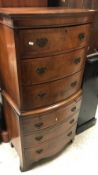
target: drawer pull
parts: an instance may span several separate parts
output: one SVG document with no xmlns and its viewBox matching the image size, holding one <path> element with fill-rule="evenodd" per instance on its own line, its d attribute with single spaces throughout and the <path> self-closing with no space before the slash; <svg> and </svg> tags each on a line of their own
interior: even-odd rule
<svg viewBox="0 0 98 175">
<path fill-rule="evenodd" d="M 75 120 L 73 118 L 70 122 L 70 124 L 74 123 Z"/>
<path fill-rule="evenodd" d="M 43 122 L 41 122 L 36 124 L 35 125 L 36 128 L 41 128 L 43 126 Z"/>
<path fill-rule="evenodd" d="M 38 149 L 40 150 L 36 150 L 37 155 L 38 154 L 41 154 L 43 151 L 43 149 Z"/>
<path fill-rule="evenodd" d="M 81 57 L 77 57 L 79 58 L 75 58 L 74 62 L 75 64 L 79 64 L 81 60 Z"/>
<path fill-rule="evenodd" d="M 85 33 L 80 33 L 79 36 L 79 38 L 82 42 L 85 38 Z"/>
<path fill-rule="evenodd" d="M 41 141 L 43 138 L 43 136 L 39 136 L 34 138 L 36 139 L 34 140 Z"/>
<path fill-rule="evenodd" d="M 43 98 L 47 96 L 47 93 L 41 93 L 37 95 L 41 98 Z"/>
<path fill-rule="evenodd" d="M 69 137 L 73 135 L 71 134 L 74 132 L 70 131 L 72 132 L 69 132 L 67 136 Z"/>
<path fill-rule="evenodd" d="M 42 47 L 46 46 L 47 42 L 48 44 L 48 39 L 46 38 L 41 38 L 36 40 L 36 45 L 40 46 L 38 47 Z"/>
<path fill-rule="evenodd" d="M 77 81 L 75 81 L 71 83 L 71 87 L 73 88 L 77 85 Z"/>
<path fill-rule="evenodd" d="M 41 75 L 45 73 L 47 71 L 47 67 L 40 67 L 42 68 L 37 68 L 36 70 L 37 74 Z"/>
<path fill-rule="evenodd" d="M 72 112 L 76 111 L 76 106 L 71 109 Z"/>
</svg>

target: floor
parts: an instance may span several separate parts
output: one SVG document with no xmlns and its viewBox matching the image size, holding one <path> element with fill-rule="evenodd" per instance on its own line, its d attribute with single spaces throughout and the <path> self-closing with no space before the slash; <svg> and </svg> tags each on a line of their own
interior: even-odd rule
<svg viewBox="0 0 98 175">
<path fill-rule="evenodd" d="M 1 144 L 0 147 L 0 174 L 3 175 L 22 175 L 20 174 L 29 175 L 47 175 L 45 174 L 54 175 L 74 175 L 72 174 L 79 175 L 94 175 L 98 175 L 98 121 L 97 124 L 93 127 L 84 132 L 76 137 L 73 143 L 66 149 L 63 152 L 60 156 L 53 160 L 45 164 L 39 166 L 27 172 L 21 173 L 19 169 L 19 160 L 17 154 L 14 149 L 15 148 L 11 148 L 9 144 Z M 96 118 L 98 118 L 98 111 L 97 109 Z"/>
</svg>

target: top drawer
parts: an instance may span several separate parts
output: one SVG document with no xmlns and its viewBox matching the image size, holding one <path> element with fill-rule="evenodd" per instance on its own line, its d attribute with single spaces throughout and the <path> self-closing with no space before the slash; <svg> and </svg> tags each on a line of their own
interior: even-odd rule
<svg viewBox="0 0 98 175">
<path fill-rule="evenodd" d="M 35 29 L 21 30 L 17 31 L 17 36 L 18 40 L 17 41 L 17 46 L 21 46 L 19 49 L 20 57 L 23 58 L 31 58 L 47 56 L 52 55 L 58 53 L 66 52 L 77 48 L 85 47 L 87 44 L 89 38 L 89 34 L 90 26 L 88 23 L 87 25 L 83 25 L 70 27 L 52 28 L 46 29 Z"/>
</svg>

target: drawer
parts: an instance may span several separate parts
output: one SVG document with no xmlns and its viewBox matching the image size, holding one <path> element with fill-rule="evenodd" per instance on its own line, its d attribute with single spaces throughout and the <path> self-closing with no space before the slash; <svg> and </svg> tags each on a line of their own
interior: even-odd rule
<svg viewBox="0 0 98 175">
<path fill-rule="evenodd" d="M 27 85 L 38 84 L 39 83 L 51 81 L 66 77 L 79 71 L 84 66 L 86 50 L 84 49 L 81 49 L 65 54 L 54 56 L 43 58 L 33 59 L 25 60 L 21 62 L 21 69 L 22 83 L 23 85 Z"/>
<path fill-rule="evenodd" d="M 75 98 L 67 105 L 65 105 L 50 112 L 44 113 L 45 114 L 41 114 L 34 116 L 29 116 L 26 118 L 22 118 L 22 123 L 21 125 L 23 129 L 23 134 L 26 135 L 30 134 L 31 132 L 31 135 L 33 131 L 40 131 L 46 128 L 49 128 L 53 126 L 57 126 L 60 122 L 62 123 L 63 121 L 67 121 L 70 117 L 75 115 L 80 109 L 81 103 L 81 97 L 78 97 L 80 98 L 76 100 Z"/>
<path fill-rule="evenodd" d="M 52 140 L 49 140 L 48 142 L 40 144 L 41 145 L 35 148 L 33 148 L 25 149 L 25 158 L 28 160 L 34 162 L 32 161 L 37 161 L 44 158 L 47 158 L 54 155 L 58 153 L 63 149 L 64 149 L 65 146 L 74 138 L 76 129 L 76 124 L 75 126 L 67 131 L 67 132 Z"/>
<path fill-rule="evenodd" d="M 48 129 L 44 129 L 39 131 L 33 132 L 31 134 L 27 135 L 24 136 L 24 147 L 27 148 L 32 147 L 33 144 L 33 147 L 35 147 L 39 145 L 44 142 L 48 141 L 54 138 L 54 139 L 60 137 L 58 136 L 64 133 L 66 133 L 66 131 L 74 125 L 77 121 L 79 113 L 79 111 L 77 111 L 74 115 L 70 116 L 69 117 L 69 118 L 61 123 L 59 122 L 57 126 L 54 126 Z"/>
<path fill-rule="evenodd" d="M 90 26 L 88 23 L 87 25 L 83 25 L 70 27 L 50 28 L 42 29 L 27 29 L 17 31 L 17 48 L 19 49 L 18 52 L 19 53 L 21 58 L 31 58 L 47 56 L 52 55 L 57 53 L 66 52 L 77 48 L 81 48 L 86 46 L 89 38 Z M 20 46 L 22 47 L 18 48 Z"/>
<path fill-rule="evenodd" d="M 79 71 L 81 72 L 76 73 L 73 75 L 63 79 L 55 81 L 48 83 L 41 84 L 39 85 L 25 86 L 21 87 L 23 88 L 23 95 L 22 93 L 23 99 L 22 109 L 25 110 L 31 110 L 36 108 L 43 107 L 50 105 L 52 105 L 56 103 L 64 100 L 75 93 L 80 89 L 81 85 L 82 78 L 83 72 L 84 71 Z"/>
</svg>

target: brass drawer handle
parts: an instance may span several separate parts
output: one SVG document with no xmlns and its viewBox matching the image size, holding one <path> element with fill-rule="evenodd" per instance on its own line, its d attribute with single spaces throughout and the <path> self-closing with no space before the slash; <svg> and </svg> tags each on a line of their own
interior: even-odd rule
<svg viewBox="0 0 98 175">
<path fill-rule="evenodd" d="M 45 47 L 48 42 L 48 39 L 46 38 L 41 38 L 36 40 L 36 45 L 38 45 L 40 47 Z"/>
<path fill-rule="evenodd" d="M 36 128 L 41 128 L 43 126 L 43 122 L 41 122 L 36 124 L 35 125 Z"/>
<path fill-rule="evenodd" d="M 43 136 L 39 136 L 34 138 L 36 139 L 34 140 L 41 141 L 43 138 Z"/>
<path fill-rule="evenodd" d="M 41 93 L 37 95 L 41 98 L 43 98 L 47 96 L 47 93 Z"/>
<path fill-rule="evenodd" d="M 73 88 L 77 85 L 77 81 L 75 81 L 71 83 L 71 87 Z"/>
<path fill-rule="evenodd" d="M 75 58 L 74 62 L 75 64 L 79 64 L 81 61 L 81 57 L 77 57 L 79 58 Z"/>
<path fill-rule="evenodd" d="M 71 109 L 72 112 L 76 111 L 76 106 Z"/>
<path fill-rule="evenodd" d="M 69 124 L 70 123 L 71 124 L 73 124 L 75 120 L 74 119 L 70 120 Z"/>
<path fill-rule="evenodd" d="M 47 67 L 40 67 L 42 68 L 37 68 L 36 70 L 37 74 L 41 75 L 45 73 L 47 71 Z"/>
<path fill-rule="evenodd" d="M 37 155 L 38 154 L 41 154 L 43 151 L 43 149 L 38 149 L 40 150 L 36 150 Z"/>
<path fill-rule="evenodd" d="M 84 40 L 86 36 L 85 37 L 85 33 L 80 33 L 79 36 L 80 41 L 83 41 Z"/>
<path fill-rule="evenodd" d="M 69 137 L 73 135 L 71 134 L 74 132 L 70 131 L 72 132 L 69 132 L 67 136 Z"/>
</svg>

